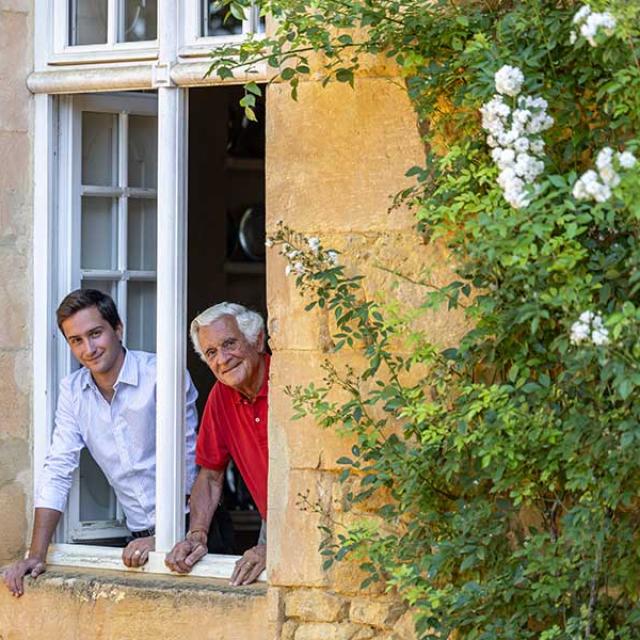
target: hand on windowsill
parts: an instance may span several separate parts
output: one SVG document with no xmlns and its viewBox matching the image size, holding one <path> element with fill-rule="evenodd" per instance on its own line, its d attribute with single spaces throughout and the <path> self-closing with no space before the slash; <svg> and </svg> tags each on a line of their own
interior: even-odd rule
<svg viewBox="0 0 640 640">
<path fill-rule="evenodd" d="M 230 582 L 232 586 L 247 585 L 253 583 L 260 575 L 266 566 L 266 544 L 259 544 L 248 550 L 244 554 L 236 563 Z"/>
<path fill-rule="evenodd" d="M 122 559 L 125 566 L 133 568 L 142 566 L 148 561 L 149 552 L 155 550 L 155 536 L 133 539 L 124 549 L 122 555 Z"/>
</svg>

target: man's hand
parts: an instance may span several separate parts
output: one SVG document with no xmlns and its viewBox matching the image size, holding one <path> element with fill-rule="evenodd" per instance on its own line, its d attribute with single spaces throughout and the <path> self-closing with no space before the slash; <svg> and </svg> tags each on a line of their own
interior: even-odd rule
<svg viewBox="0 0 640 640">
<path fill-rule="evenodd" d="M 230 582 L 233 586 L 246 585 L 255 581 L 266 567 L 266 544 L 259 544 L 248 550 L 244 554 L 236 563 Z"/>
<path fill-rule="evenodd" d="M 23 584 L 23 579 L 25 575 L 30 574 L 34 578 L 46 571 L 46 565 L 44 561 L 36 557 L 29 558 L 16 562 L 5 569 L 3 576 L 5 584 L 15 597 L 19 597 L 23 595 L 24 591 Z"/>
<path fill-rule="evenodd" d="M 122 555 L 123 563 L 128 567 L 141 567 L 148 561 L 149 552 L 155 550 L 155 536 L 148 536 L 150 537 L 137 538 L 131 541 L 124 549 Z"/>
<path fill-rule="evenodd" d="M 182 541 L 177 543 L 171 551 L 165 556 L 165 565 L 173 571 L 180 573 L 189 573 L 197 562 L 208 553 L 207 542 L 207 534 L 203 531 L 192 532 L 194 533 L 188 533 L 186 538 Z"/>
</svg>

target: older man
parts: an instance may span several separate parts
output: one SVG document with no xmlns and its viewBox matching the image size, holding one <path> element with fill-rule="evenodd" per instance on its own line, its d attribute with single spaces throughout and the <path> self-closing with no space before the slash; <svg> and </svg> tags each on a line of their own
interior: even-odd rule
<svg viewBox="0 0 640 640">
<path fill-rule="evenodd" d="M 23 594 L 23 577 L 30 573 L 34 578 L 44 571 L 48 546 L 66 504 L 73 473 L 79 463 L 81 450 L 86 446 L 107 477 L 122 507 L 133 539 L 123 551 L 122 558 L 125 566 L 136 567 L 146 563 L 149 552 L 154 549 L 155 502 L 155 464 L 156 358 L 154 354 L 124 349 L 122 344 L 123 326 L 114 302 L 109 296 L 97 290 L 75 290 L 63 300 L 57 311 L 58 325 L 81 368 L 64 378 L 60 385 L 52 442 L 44 464 L 35 498 L 35 517 L 29 556 L 10 566 L 4 573 L 5 584 L 16 597 Z M 197 393 L 187 374 L 186 405 L 186 488 L 188 492 L 196 474 L 194 459 Z"/>
<path fill-rule="evenodd" d="M 209 395 L 200 426 L 196 450 L 196 463 L 202 466 L 191 493 L 191 525 L 185 539 L 176 544 L 164 561 L 171 570 L 186 574 L 207 552 L 206 540 L 211 520 L 222 494 L 225 467 L 231 458 L 235 462 L 254 500 L 263 520 L 263 526 L 258 544 L 246 552 L 236 564 L 231 580 L 232 585 L 248 584 L 256 580 L 266 566 L 266 534 L 268 455 L 268 433 L 267 429 L 269 358 L 264 349 L 265 337 L 263 320 L 260 315 L 238 304 L 222 303 L 208 309 L 194 319 L 191 325 L 191 337 L 195 350 L 207 364 L 218 381 Z"/>
</svg>

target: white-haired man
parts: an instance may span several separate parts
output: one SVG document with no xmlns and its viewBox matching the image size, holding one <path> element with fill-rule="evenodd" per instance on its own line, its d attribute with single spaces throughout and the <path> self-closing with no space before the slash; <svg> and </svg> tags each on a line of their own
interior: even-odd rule
<svg viewBox="0 0 640 640">
<path fill-rule="evenodd" d="M 267 430 L 269 358 L 264 349 L 265 339 L 264 323 L 260 315 L 237 304 L 225 302 L 211 307 L 196 317 L 191 324 L 191 337 L 195 350 L 206 363 L 218 381 L 211 391 L 201 420 L 196 450 L 196 462 L 201 468 L 191 493 L 191 515 L 190 528 L 184 540 L 176 544 L 165 560 L 167 566 L 175 572 L 188 573 L 207 552 L 207 536 L 211 520 L 222 495 L 224 472 L 230 458 L 234 460 L 254 500 L 263 520 L 263 526 L 258 544 L 246 552 L 237 562 L 231 580 L 232 585 L 248 584 L 256 580 L 266 566 L 266 541 L 268 450 L 268 434 Z"/>
</svg>

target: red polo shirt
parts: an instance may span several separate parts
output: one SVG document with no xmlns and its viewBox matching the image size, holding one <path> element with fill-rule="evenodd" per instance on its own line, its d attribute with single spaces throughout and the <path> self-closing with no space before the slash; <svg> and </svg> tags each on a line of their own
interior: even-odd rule
<svg viewBox="0 0 640 640">
<path fill-rule="evenodd" d="M 265 354 L 265 378 L 261 389 L 252 403 L 234 389 L 220 382 L 216 383 L 209 394 L 200 425 L 196 449 L 196 464 L 206 468 L 216 470 L 224 470 L 228 464 L 229 458 L 233 459 L 241 474 L 263 519 L 266 519 L 267 509 L 268 445 L 268 384 L 270 356 Z"/>
</svg>

